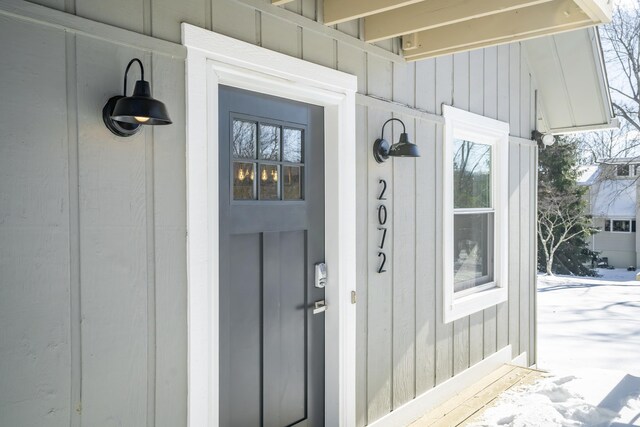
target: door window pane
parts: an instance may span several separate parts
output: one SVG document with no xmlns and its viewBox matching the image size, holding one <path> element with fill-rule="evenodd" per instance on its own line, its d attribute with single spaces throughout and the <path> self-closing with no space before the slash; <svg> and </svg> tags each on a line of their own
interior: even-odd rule
<svg viewBox="0 0 640 427">
<path fill-rule="evenodd" d="M 250 159 L 255 159 L 256 155 L 256 123 L 242 120 L 234 120 L 233 123 L 232 135 L 233 155 L 234 158 Z"/>
<path fill-rule="evenodd" d="M 454 256 L 454 292 L 460 291 L 491 282 L 493 278 L 493 237 L 494 217 L 493 213 L 479 213 L 475 214 L 454 214 L 454 240 L 453 244 Z"/>
<path fill-rule="evenodd" d="M 492 154 L 490 145 L 457 139 L 454 142 L 453 154 L 454 170 L 454 208 L 487 208 L 491 207 L 491 172 Z"/>
<path fill-rule="evenodd" d="M 303 163 L 302 148 L 302 130 L 298 129 L 283 128 L 283 160 L 288 162 Z"/>
<path fill-rule="evenodd" d="M 280 127 L 278 126 L 261 124 L 259 125 L 260 159 L 280 161 Z"/>
<path fill-rule="evenodd" d="M 233 200 L 251 200 L 255 199 L 255 164 L 251 163 L 237 162 L 233 162 Z"/>
<path fill-rule="evenodd" d="M 279 187 L 278 183 L 279 179 L 279 166 L 273 165 L 260 165 L 260 174 L 259 179 L 260 193 L 259 200 L 279 200 Z"/>
<path fill-rule="evenodd" d="M 283 166 L 282 174 L 284 199 L 287 200 L 298 200 L 302 199 L 301 183 L 301 179 L 303 168 L 299 167 Z"/>
</svg>

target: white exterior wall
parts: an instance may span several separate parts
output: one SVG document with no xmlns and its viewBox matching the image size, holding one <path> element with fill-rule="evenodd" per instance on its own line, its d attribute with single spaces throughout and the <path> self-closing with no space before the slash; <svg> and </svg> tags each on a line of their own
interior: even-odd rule
<svg viewBox="0 0 640 427">
<path fill-rule="evenodd" d="M 94 0 L 52 0 L 40 2 L 69 15 L 18 0 L 0 0 L 0 92 L 5 100 L 0 117 L 0 319 L 2 330 L 0 348 L 0 425 L 136 425 L 178 426 L 186 424 L 187 378 L 184 49 L 178 45 L 182 21 L 359 76 L 357 123 L 358 234 L 357 373 L 358 425 L 366 425 L 510 344 L 514 357 L 525 351 L 535 364 L 535 195 L 536 147 L 526 141 L 534 124 L 534 83 L 519 43 L 408 64 L 393 55 L 398 46 L 393 40 L 372 48 L 352 39 L 362 32 L 357 22 L 336 26 L 343 34 L 314 25 L 322 10 L 321 1 L 299 0 L 279 9 L 257 0 L 145 0 L 109 2 Z M 509 148 L 509 301 L 448 324 L 442 323 L 441 210 L 442 134 L 441 107 L 443 103 L 510 123 L 512 137 Z M 120 92 L 124 67 L 133 56 L 143 59 L 155 96 L 167 103 L 174 125 L 144 131 L 131 139 L 118 139 L 103 126 L 100 112 L 108 97 Z M 419 145 L 423 157 L 376 164 L 370 151 L 384 121 L 392 116 L 405 120 L 411 139 Z M 380 177 L 388 181 L 389 234 L 388 274 L 377 274 L 375 198 Z M 74 14 L 106 25 L 75 18 Z"/>
</svg>

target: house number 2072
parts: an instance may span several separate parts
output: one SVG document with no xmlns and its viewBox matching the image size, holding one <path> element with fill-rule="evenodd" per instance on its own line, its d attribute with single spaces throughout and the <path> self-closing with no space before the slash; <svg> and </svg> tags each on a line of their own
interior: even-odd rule
<svg viewBox="0 0 640 427">
<path fill-rule="evenodd" d="M 377 209 L 377 217 L 378 225 L 377 229 L 379 233 L 380 241 L 378 248 L 378 262 L 377 273 L 382 273 L 386 272 L 385 265 L 387 261 L 387 256 L 384 250 L 385 244 L 386 243 L 387 229 L 386 224 L 388 215 L 386 206 L 384 202 L 386 199 L 385 194 L 387 190 L 387 182 L 383 179 L 379 179 L 379 183 L 380 189 L 377 198 L 379 202 Z"/>
</svg>

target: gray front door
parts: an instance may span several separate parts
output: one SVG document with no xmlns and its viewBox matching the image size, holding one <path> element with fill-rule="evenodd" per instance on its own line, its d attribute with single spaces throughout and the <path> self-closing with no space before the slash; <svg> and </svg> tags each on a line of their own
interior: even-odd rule
<svg viewBox="0 0 640 427">
<path fill-rule="evenodd" d="M 324 289 L 314 287 L 314 264 L 324 261 L 324 157 L 323 108 L 242 90 L 221 86 L 219 94 L 220 242 L 220 427 L 245 427 L 324 426 L 324 313 L 313 314 L 314 301 L 324 300 Z"/>
</svg>

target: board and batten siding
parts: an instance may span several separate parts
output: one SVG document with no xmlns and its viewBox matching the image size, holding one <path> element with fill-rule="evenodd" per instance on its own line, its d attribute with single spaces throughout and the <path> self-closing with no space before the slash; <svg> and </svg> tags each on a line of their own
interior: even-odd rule
<svg viewBox="0 0 640 427">
<path fill-rule="evenodd" d="M 534 364 L 535 196 L 536 147 L 513 138 L 509 147 L 509 301 L 446 325 L 442 321 L 442 132 L 441 107 L 443 103 L 510 123 L 512 136 L 528 139 L 534 123 L 534 84 L 520 44 L 500 46 L 408 64 L 399 60 L 397 39 L 369 47 L 358 40 L 363 30 L 357 21 L 326 28 L 322 27 L 322 0 L 299 0 L 277 8 L 262 0 L 146 0 L 106 2 L 95 0 L 0 0 L 0 93 L 5 100 L 0 116 L 0 374 L 0 425 L 88 426 L 93 425 L 179 426 L 187 423 L 187 310 L 184 50 L 179 44 L 182 21 L 264 47 L 358 76 L 357 135 L 358 244 L 357 251 L 357 424 L 365 426 L 509 344 L 515 357 L 525 350 Z M 142 58 L 156 97 L 167 103 L 174 125 L 148 129 L 126 140 L 111 135 L 101 122 L 100 111 L 108 97 L 120 93 L 124 67 L 133 56 Z M 423 157 L 375 163 L 370 150 L 385 120 L 395 116 L 405 121 L 410 138 L 419 145 Z M 388 273 L 378 274 L 376 213 L 378 180 L 388 180 Z M 400 128 L 394 122 L 386 128 L 388 139 L 398 139 Z"/>
</svg>

